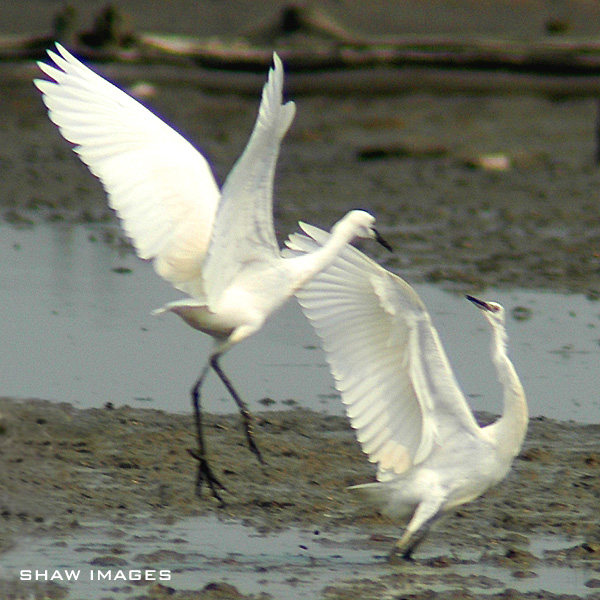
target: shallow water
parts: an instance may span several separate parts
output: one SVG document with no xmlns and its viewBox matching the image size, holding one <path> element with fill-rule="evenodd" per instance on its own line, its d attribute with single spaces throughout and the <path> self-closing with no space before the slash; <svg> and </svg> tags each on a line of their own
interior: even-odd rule
<svg viewBox="0 0 600 600">
<path fill-rule="evenodd" d="M 280 532 L 259 532 L 236 520 L 220 520 L 215 517 L 197 517 L 162 523 L 141 518 L 126 524 L 82 523 L 79 531 L 70 536 L 21 541 L 17 548 L 3 555 L 0 570 L 0 579 L 27 581 L 28 577 L 40 581 L 51 580 L 67 588 L 71 597 L 101 598 L 107 593 L 131 592 L 134 586 L 153 584 L 137 582 L 131 578 L 148 577 L 174 589 L 201 589 L 210 583 L 223 582 L 233 585 L 242 593 L 269 593 L 282 600 L 298 598 L 300 594 L 316 598 L 330 584 L 353 586 L 358 581 L 381 580 L 407 570 L 416 576 L 409 586 L 424 586 L 433 590 L 456 589 L 457 580 L 447 576 L 451 572 L 464 577 L 461 588 L 483 593 L 491 593 L 509 587 L 521 592 L 548 590 L 558 593 L 586 594 L 585 583 L 593 575 L 589 570 L 535 564 L 528 577 L 520 577 L 507 568 L 478 564 L 479 552 L 456 557 L 468 562 L 440 570 L 417 565 L 390 565 L 365 542 L 367 536 L 358 530 L 348 529 L 333 533 L 293 528 Z M 571 547 L 575 542 L 556 537 L 540 536 L 533 539 L 530 550 L 541 559 L 544 551 Z M 439 556 L 448 550 L 426 542 L 419 554 L 425 558 Z"/>
<path fill-rule="evenodd" d="M 182 296 L 154 274 L 151 265 L 103 241 L 105 227 L 60 224 L 18 229 L 0 223 L 0 326 L 4 343 L 0 361 L 0 395 L 14 397 L 36 397 L 69 402 L 81 407 L 99 407 L 108 401 L 180 412 L 189 410 L 189 391 L 210 349 L 211 339 L 187 327 L 175 315 L 151 316 L 151 310 Z M 531 415 L 586 422 L 600 422 L 600 401 L 597 390 L 600 367 L 600 304 L 583 296 L 524 290 L 489 290 L 480 296 L 503 303 L 507 309 L 510 354 L 526 388 Z M 259 334 L 239 345 L 223 359 L 223 365 L 252 409 L 290 406 L 295 400 L 304 406 L 334 414 L 343 412 L 316 337 L 294 300 L 286 305 Z M 475 309 L 460 296 L 431 285 L 415 285 L 431 313 L 459 379 L 474 409 L 498 413 L 501 409 L 501 393 L 489 357 L 489 331 Z M 229 412 L 236 408 L 217 381 L 210 378 L 205 389 L 205 406 L 212 412 Z M 273 406 L 258 401 L 266 397 L 276 401 Z"/>
<path fill-rule="evenodd" d="M 22 578 L 21 571 L 47 571 L 49 579 L 58 570 L 55 582 L 67 586 L 71 593 L 85 594 L 85 598 L 99 598 L 108 589 L 126 586 L 117 571 L 122 570 L 129 580 L 129 571 L 154 569 L 156 581 L 161 579 L 161 569 L 169 572 L 161 583 L 177 589 L 200 589 L 213 581 L 225 581 L 246 593 L 269 592 L 279 599 L 296 598 L 299 591 L 313 596 L 327 584 L 337 579 L 359 574 L 359 569 L 372 561 L 371 551 L 354 549 L 350 542 L 356 534 L 324 534 L 294 528 L 278 533 L 260 533 L 234 520 L 222 521 L 214 517 L 200 517 L 162 524 L 141 519 L 133 527 L 101 523 L 82 524 L 84 531 L 66 539 L 35 540 L 33 549 L 30 540 L 21 544 L 16 550 L 3 555 L 0 578 Z M 80 571 L 77 581 L 66 582 L 67 571 Z M 98 571 L 109 574 L 113 581 L 99 580 Z"/>
</svg>

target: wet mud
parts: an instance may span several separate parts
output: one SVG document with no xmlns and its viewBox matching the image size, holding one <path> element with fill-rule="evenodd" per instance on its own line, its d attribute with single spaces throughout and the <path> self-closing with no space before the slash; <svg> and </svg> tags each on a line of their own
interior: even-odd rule
<svg viewBox="0 0 600 600">
<path fill-rule="evenodd" d="M 321 415 L 301 408 L 257 414 L 256 438 L 267 462 L 262 467 L 248 450 L 237 415 L 209 416 L 207 423 L 207 440 L 219 478 L 227 488 L 222 506 L 206 491 L 200 499 L 194 495 L 195 462 L 187 451 L 194 446 L 192 418 L 148 409 L 118 408 L 78 410 L 69 405 L 33 400 L 19 402 L 0 400 L 0 459 L 3 467 L 0 482 L 0 550 L 9 553 L 23 536 L 64 538 L 78 533 L 92 519 L 134 524 L 137 518 L 160 521 L 207 515 L 239 520 L 261 532 L 270 532 L 292 527 L 321 532 L 355 530 L 355 542 L 372 551 L 372 563 L 385 565 L 385 556 L 401 528 L 358 503 L 345 487 L 373 479 L 373 469 L 362 455 L 345 418 Z M 590 594 L 600 567 L 600 523 L 598 510 L 600 453 L 598 443 L 600 426 L 532 419 L 527 440 L 508 479 L 480 499 L 447 515 L 436 525 L 417 552 L 414 563 L 397 562 L 375 581 L 342 580 L 328 587 L 323 598 L 354 598 L 359 588 L 362 598 L 377 598 L 386 593 L 418 592 L 413 597 L 429 597 L 428 589 L 480 591 L 483 585 L 477 572 L 482 566 L 501 567 L 517 577 L 540 578 L 544 569 L 552 565 L 589 572 Z M 148 584 L 141 597 L 189 597 L 183 591 L 161 590 L 159 584 Z M 533 547 L 537 538 L 564 540 L 561 550 L 535 552 Z M 3 581 L 5 593 L 25 593 L 34 584 L 18 581 Z M 535 598 L 555 598 L 541 580 Z M 180 551 L 176 543 L 164 542 L 164 551 Z M 218 597 L 212 588 L 192 597 Z M 480 415 L 480 422 L 489 422 L 491 415 Z M 465 574 L 471 564 L 474 573 Z"/>
<path fill-rule="evenodd" d="M 276 225 L 281 241 L 301 220 L 329 228 L 348 209 L 362 207 L 377 215 L 380 231 L 396 249 L 392 255 L 369 253 L 410 282 L 429 281 L 472 292 L 488 285 L 585 292 L 591 298 L 600 298 L 600 171 L 596 159 L 597 100 L 586 98 L 519 96 L 439 96 L 420 93 L 391 97 L 297 97 L 298 115 L 284 143 L 276 181 Z M 6 398 L 0 400 L 0 562 L 25 539 L 64 538 L 77 533 L 89 519 L 126 523 L 141 517 L 159 520 L 211 515 L 235 519 L 264 532 L 293 527 L 331 532 L 357 527 L 375 563 L 380 563 L 401 529 L 358 504 L 344 488 L 372 479 L 373 473 L 345 419 L 298 409 L 257 414 L 256 436 L 267 462 L 263 468 L 247 450 L 237 416 L 208 416 L 208 444 L 227 492 L 225 508 L 208 496 L 194 497 L 193 425 L 190 417 L 134 408 L 76 410 L 72 405 Z M 397 563 L 375 578 L 350 577 L 327 586 L 319 596 L 327 599 L 374 598 L 517 598 L 600 598 L 600 426 L 533 418 L 525 445 L 506 481 L 437 523 L 410 565 Z M 0 87 L 0 217 L 18 229 L 46 221 L 103 222 L 112 233 L 104 242 L 128 247 L 99 187 L 49 122 L 32 84 L 13 81 Z M 254 120 L 259 97 L 211 94 L 191 87 L 167 86 L 153 80 L 144 100 L 208 155 L 221 183 L 244 147 Z M 187 592 L 154 582 L 110 597 L 163 598 L 251 598 L 219 578 L 220 567 L 231 560 L 224 556 L 210 585 Z M 0 597 L 62 598 L 69 594 L 68 585 L 28 583 L 1 576 Z M 499 567 L 517 578 L 539 581 L 532 592 L 515 592 L 508 583 L 497 593 L 481 567 Z M 555 565 L 583 575 L 583 587 L 570 593 L 554 592 L 543 573 Z M 534 551 L 535 539 L 561 539 L 562 548 Z"/>
<path fill-rule="evenodd" d="M 438 97 L 421 95 L 380 99 L 298 98 L 298 118 L 284 144 L 276 182 L 276 221 L 280 240 L 295 229 L 298 219 L 328 227 L 346 210 L 362 206 L 377 215 L 380 232 L 395 246 L 394 254 L 374 256 L 411 282 L 427 280 L 471 292 L 486 285 L 580 291 L 595 299 L 600 293 L 600 213 L 597 209 L 600 174 L 594 159 L 595 101 L 583 99 L 560 100 L 526 97 Z M 135 409 L 77 411 L 72 406 L 4 400 L 0 441 L 0 545 L 6 553 L 26 535 L 61 536 L 77 530 L 81 518 L 130 519 L 141 513 L 177 518 L 208 513 L 240 518 L 254 527 L 359 528 L 376 561 L 381 561 L 400 529 L 357 506 L 344 488 L 368 480 L 373 475 L 345 420 L 297 410 L 259 415 L 258 438 L 269 464 L 263 469 L 246 449 L 235 417 L 211 417 L 208 440 L 229 492 L 224 510 L 209 498 L 198 499 L 193 496 L 192 423 L 188 417 Z M 551 584 L 543 585 L 543 568 L 552 563 L 583 571 L 588 585 L 577 596 L 595 598 L 600 556 L 598 481 L 600 452 L 597 427 L 540 420 L 532 422 L 526 445 L 507 481 L 440 523 L 425 543 L 426 557 L 369 580 L 334 583 L 321 592 L 324 598 L 382 598 L 386 593 L 418 598 L 441 597 L 477 597 L 487 586 L 479 569 L 487 563 L 541 581 L 535 597 L 554 598 Z M 112 233 L 104 241 L 127 247 L 101 189 L 48 122 L 33 88 L 18 85 L 0 92 L 3 188 L 0 204 L 2 218 L 16 227 L 34 227 L 41 221 L 104 222 Z M 212 96 L 192 89 L 171 89 L 158 87 L 150 103 L 210 155 L 220 182 L 242 150 L 252 125 L 257 102 L 248 98 Z M 242 592 L 224 587 L 216 565 L 214 586 L 188 594 L 155 583 L 130 597 L 242 598 Z M 17 598 L 39 587 L 39 594 L 68 594 L 68 586 L 31 584 L 7 578 L 4 596 Z M 534 555 L 528 547 L 536 535 L 547 535 L 567 539 L 567 549 Z M 465 574 L 464 563 L 472 560 L 472 575 Z M 507 585 L 499 597 L 512 597 Z M 502 157 L 486 163 L 489 154 Z"/>
</svg>

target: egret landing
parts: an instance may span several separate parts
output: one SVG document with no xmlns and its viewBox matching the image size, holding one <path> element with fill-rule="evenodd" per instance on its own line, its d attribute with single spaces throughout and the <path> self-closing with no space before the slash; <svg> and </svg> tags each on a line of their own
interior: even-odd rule
<svg viewBox="0 0 600 600">
<path fill-rule="evenodd" d="M 498 304 L 467 296 L 480 310 L 492 330 L 491 357 L 504 393 L 504 414 L 494 423 L 483 428 L 478 425 L 457 383 L 429 314 L 415 291 L 404 281 L 375 263 L 351 246 L 347 246 L 330 265 L 297 294 L 301 306 L 321 339 L 333 377 L 359 442 L 369 460 L 377 465 L 377 482 L 350 487 L 391 519 L 409 521 L 406 530 L 391 552 L 408 559 L 433 522 L 444 512 L 475 499 L 506 476 L 523 443 L 528 423 L 528 410 L 522 385 L 507 354 L 504 309 Z M 303 226 L 306 235 L 294 234 L 287 243 L 293 254 L 312 253 L 328 241 L 328 234 L 314 227 Z"/>
<path fill-rule="evenodd" d="M 281 142 L 295 115 L 295 105 L 282 100 L 283 66 L 276 53 L 263 91 L 258 116 L 247 146 L 220 191 L 207 161 L 190 143 L 134 99 L 86 67 L 58 43 L 55 52 L 47 52 L 54 65 L 38 63 L 41 70 L 53 80 L 35 80 L 52 121 L 94 175 L 99 178 L 107 194 L 109 205 L 115 210 L 140 259 L 152 260 L 156 272 L 187 297 L 170 303 L 157 312 L 174 312 L 193 328 L 213 336 L 214 346 L 192 392 L 198 448 L 191 453 L 199 462 L 195 489 L 199 496 L 205 480 L 215 497 L 222 502 L 218 489 L 223 487 L 209 466 L 202 430 L 201 386 L 210 368 L 218 375 L 240 409 L 249 446 L 262 462 L 261 454 L 253 440 L 251 414 L 218 363 L 221 356 L 234 345 L 258 331 L 270 315 L 325 266 L 355 237 L 378 239 L 373 216 L 363 211 L 352 211 L 334 225 L 328 242 L 311 254 L 283 259 L 275 236 L 272 212 L 273 179 Z"/>
</svg>

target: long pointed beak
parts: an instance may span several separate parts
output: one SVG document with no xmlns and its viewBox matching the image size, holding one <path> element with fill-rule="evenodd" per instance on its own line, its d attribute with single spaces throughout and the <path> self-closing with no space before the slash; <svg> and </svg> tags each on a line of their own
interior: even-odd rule
<svg viewBox="0 0 600 600">
<path fill-rule="evenodd" d="M 467 299 L 477 306 L 478 308 L 492 312 L 493 312 L 490 306 L 485 302 L 484 301 L 474 297 L 470 295 L 466 295 L 466 299 Z"/>
<path fill-rule="evenodd" d="M 384 239 L 376 229 L 373 229 L 374 235 L 374 239 L 385 248 L 392 253 L 393 249 L 389 243 Z"/>
</svg>

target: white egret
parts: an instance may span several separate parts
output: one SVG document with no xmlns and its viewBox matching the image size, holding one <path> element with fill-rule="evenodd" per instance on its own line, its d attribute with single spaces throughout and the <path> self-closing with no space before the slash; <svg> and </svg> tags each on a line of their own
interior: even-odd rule
<svg viewBox="0 0 600 600">
<path fill-rule="evenodd" d="M 371 462 L 377 464 L 377 482 L 350 487 L 392 519 L 409 520 L 406 529 L 392 551 L 408 559 L 435 519 L 444 512 L 475 499 L 506 476 L 523 443 L 528 423 L 528 410 L 522 385 L 507 354 L 504 309 L 498 304 L 467 296 L 482 312 L 492 330 L 491 357 L 504 393 L 504 413 L 496 422 L 482 428 L 478 425 L 456 381 L 439 338 L 424 304 L 416 293 L 405 281 L 381 267 L 351 246 L 347 246 L 330 265 L 296 294 L 300 304 L 321 339 L 335 383 L 362 448 Z M 295 253 L 315 251 L 328 241 L 328 234 L 314 227 L 300 224 L 307 235 L 293 234 L 287 244 Z"/>
<path fill-rule="evenodd" d="M 373 216 L 363 211 L 351 211 L 333 227 L 330 241 L 312 255 L 283 259 L 275 236 L 272 213 L 272 192 L 275 167 L 282 139 L 294 118 L 294 102 L 282 103 L 283 67 L 276 53 L 263 91 L 258 116 L 247 146 L 229 174 L 220 192 L 206 159 L 191 144 L 141 104 L 82 64 L 58 43 L 57 52 L 47 52 L 54 64 L 37 63 L 43 72 L 53 80 L 35 80 L 53 122 L 93 174 L 99 178 L 124 229 L 141 259 L 151 259 L 157 273 L 189 297 L 166 304 L 159 312 L 172 311 L 192 327 L 213 336 L 215 342 L 209 358 L 192 391 L 199 451 L 193 454 L 199 461 L 196 491 L 199 495 L 202 483 L 206 478 L 215 497 L 222 501 L 216 487 L 222 487 L 208 465 L 202 432 L 200 387 L 211 366 L 239 406 L 243 417 L 249 446 L 262 462 L 261 455 L 252 437 L 250 413 L 219 365 L 219 357 L 234 345 L 261 329 L 266 319 L 337 254 L 354 237 L 377 238 Z"/>
</svg>

